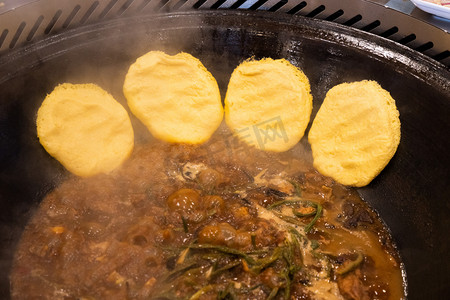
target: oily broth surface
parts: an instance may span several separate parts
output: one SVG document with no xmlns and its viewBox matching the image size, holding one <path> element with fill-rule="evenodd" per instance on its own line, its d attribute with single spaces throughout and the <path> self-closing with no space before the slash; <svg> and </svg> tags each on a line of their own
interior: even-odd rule
<svg viewBox="0 0 450 300">
<path fill-rule="evenodd" d="M 287 153 L 268 153 L 251 148 L 234 139 L 226 129 L 222 128 L 204 146 L 171 145 L 159 142 L 137 145 L 130 159 L 119 169 L 108 175 L 100 175 L 87 179 L 72 177 L 46 196 L 24 232 L 15 256 L 14 266 L 11 274 L 12 298 L 19 299 L 36 297 L 49 298 L 122 299 L 127 297 L 136 299 L 161 297 L 160 291 L 171 290 L 174 298 L 189 298 L 199 292 L 200 299 L 217 298 L 219 293 L 232 289 L 237 298 L 265 299 L 277 288 L 276 298 L 284 299 L 287 283 L 279 276 L 283 271 L 283 259 L 276 260 L 256 273 L 239 257 L 212 250 L 189 250 L 183 259 L 183 251 L 192 244 L 211 244 L 248 253 L 265 250 L 269 254 L 260 254 L 255 258 L 263 261 L 289 240 L 287 225 L 266 208 L 292 194 L 301 192 L 301 197 L 321 204 L 323 212 L 308 234 L 303 231 L 303 225 L 297 228 L 304 237 L 304 242 L 295 254 L 302 257 L 302 268 L 291 278 L 290 295 L 299 299 L 314 299 L 313 294 L 324 290 L 327 298 L 346 299 L 370 297 L 374 299 L 401 299 L 404 295 L 399 257 L 387 231 L 377 217 L 357 195 L 355 191 L 338 184 L 312 169 L 310 150 L 300 143 Z M 333 274 L 352 260 L 357 252 L 365 253 L 363 262 L 344 277 Z M 198 266 L 174 277 L 173 272 L 188 264 L 190 259 L 197 259 Z M 234 267 L 208 278 L 208 270 L 216 270 L 230 265 Z M 348 285 L 356 281 L 363 291 L 352 292 Z M 331 270 L 324 265 L 325 259 L 317 259 L 317 252 L 330 263 Z M 187 190 L 199 196 L 195 201 L 183 191 Z M 299 222 L 306 225 L 312 218 L 307 218 Z M 312 251 L 312 243 L 319 247 Z"/>
</svg>

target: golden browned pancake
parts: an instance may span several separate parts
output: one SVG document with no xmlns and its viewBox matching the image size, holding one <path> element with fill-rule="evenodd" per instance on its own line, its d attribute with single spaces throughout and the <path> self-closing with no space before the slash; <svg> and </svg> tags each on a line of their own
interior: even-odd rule
<svg viewBox="0 0 450 300">
<path fill-rule="evenodd" d="M 231 76 L 225 100 L 225 116 L 227 125 L 243 140 L 249 144 L 263 150 L 281 152 L 289 149 L 299 142 L 303 135 L 309 121 L 312 108 L 312 98 L 308 79 L 303 72 L 284 59 L 276 59 L 267 58 L 260 60 L 248 60 L 239 65 L 233 72 Z"/>
<path fill-rule="evenodd" d="M 123 90 L 131 110 L 136 117 L 141 120 L 155 137 L 164 141 L 193 144 L 206 142 L 219 126 L 223 118 L 223 109 L 219 89 L 215 79 L 199 60 L 187 53 L 182 53 L 172 56 L 159 51 L 151 51 L 137 59 L 135 63 L 130 67 L 125 79 Z"/>
<path fill-rule="evenodd" d="M 77 175 L 85 177 L 97 174 L 110 172 L 121 164 L 131 154 L 134 144 L 134 133 L 129 117 L 125 109 L 109 94 L 98 86 L 91 84 L 72 84 L 66 83 L 58 86 L 46 97 L 38 111 L 37 118 L 37 132 L 40 142 L 47 151 L 71 172 Z"/>
<path fill-rule="evenodd" d="M 361 82 L 345 83 L 336 86 L 329 90 L 313 122 L 308 138 L 311 145 L 314 161 L 314 167 L 322 174 L 333 178 L 342 184 L 360 187 L 368 184 L 375 178 L 388 163 L 396 151 L 400 140 L 400 125 L 399 114 L 394 101 L 390 94 L 374 81 L 359 81 Z"/>
</svg>

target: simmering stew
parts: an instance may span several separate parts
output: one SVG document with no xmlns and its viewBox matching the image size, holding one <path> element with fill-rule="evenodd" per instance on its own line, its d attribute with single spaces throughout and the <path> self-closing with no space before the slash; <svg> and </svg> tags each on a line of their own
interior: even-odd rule
<svg viewBox="0 0 450 300">
<path fill-rule="evenodd" d="M 228 136 L 226 129 L 220 129 L 209 142 L 201 146 L 172 145 L 154 141 L 137 146 L 131 158 L 120 168 L 112 173 L 85 179 L 73 176 L 47 195 L 26 227 L 16 253 L 11 278 L 12 299 L 403 299 L 404 291 L 400 259 L 387 230 L 376 214 L 360 199 L 355 190 L 338 184 L 313 169 L 308 147 L 300 143 L 285 153 L 269 153 L 251 148 Z"/>
</svg>

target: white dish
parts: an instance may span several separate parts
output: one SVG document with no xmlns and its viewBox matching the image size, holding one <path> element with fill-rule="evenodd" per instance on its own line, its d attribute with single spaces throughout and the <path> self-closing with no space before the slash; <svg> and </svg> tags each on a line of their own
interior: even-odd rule
<svg viewBox="0 0 450 300">
<path fill-rule="evenodd" d="M 440 17 L 450 19 L 450 7 L 446 7 L 441 5 L 436 4 L 420 0 L 411 0 L 415 6 L 424 11 Z"/>
</svg>

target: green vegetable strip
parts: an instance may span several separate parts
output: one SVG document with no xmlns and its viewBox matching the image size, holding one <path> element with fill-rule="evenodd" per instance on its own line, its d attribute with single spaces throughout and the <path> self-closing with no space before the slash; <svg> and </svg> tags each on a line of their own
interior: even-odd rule
<svg viewBox="0 0 450 300">
<path fill-rule="evenodd" d="M 305 233 L 308 233 L 311 229 L 317 220 L 318 220 L 322 213 L 322 208 L 321 204 L 317 203 L 316 204 L 316 214 L 312 221 L 305 227 Z"/>
<path fill-rule="evenodd" d="M 335 271 L 335 273 L 339 275 L 343 275 L 354 270 L 355 269 L 361 264 L 364 258 L 363 254 L 360 252 L 358 252 L 358 254 L 357 258 L 353 261 L 349 263 L 344 267 Z"/>
<path fill-rule="evenodd" d="M 267 298 L 267 300 L 269 300 L 274 299 L 277 294 L 278 294 L 279 289 L 280 288 L 276 287 L 274 288 L 273 288 L 271 292 Z"/>
<path fill-rule="evenodd" d="M 193 262 L 186 265 L 181 265 L 178 267 L 177 267 L 166 275 L 164 281 L 171 280 L 177 277 L 186 271 L 193 268 L 197 266 L 197 263 Z"/>
<path fill-rule="evenodd" d="M 292 266 L 294 255 L 295 255 L 294 250 L 295 252 L 294 248 L 293 243 L 287 242 L 287 241 L 285 242 L 286 246 L 286 251 L 283 252 L 283 257 L 287 263 L 289 267 L 291 264 Z"/>
<path fill-rule="evenodd" d="M 247 262 L 251 264 L 255 264 L 255 260 L 251 257 L 245 253 L 241 251 L 223 246 L 212 245 L 208 244 L 194 244 L 189 246 L 189 248 L 194 249 L 198 249 L 215 250 L 220 252 L 237 256 L 244 258 Z"/>
<path fill-rule="evenodd" d="M 213 288 L 213 286 L 211 285 L 207 285 L 199 290 L 188 299 L 191 300 L 196 300 L 200 298 L 201 296 L 202 295 L 212 290 Z"/>
<path fill-rule="evenodd" d="M 296 200 L 284 200 L 278 201 L 268 206 L 267 209 L 269 209 L 269 210 L 282 205 L 290 205 L 300 203 L 306 202 L 308 200 L 298 199 Z"/>
<path fill-rule="evenodd" d="M 295 256 L 295 249 L 299 249 L 301 247 L 300 246 L 296 238 L 296 237 L 291 235 L 292 237 L 293 243 L 288 243 L 288 245 L 283 253 L 283 257 L 285 260 L 288 266 L 289 274 L 292 275 L 296 272 L 302 267 L 298 266 L 294 260 Z M 300 259 L 302 259 L 300 253 Z"/>
<path fill-rule="evenodd" d="M 297 218 L 292 217 L 284 215 L 276 211 L 273 211 L 274 214 L 279 218 L 287 222 L 296 225 L 301 226 L 305 225 L 303 223 L 299 222 Z"/>
<path fill-rule="evenodd" d="M 290 298 L 291 281 L 290 277 L 288 273 L 284 273 L 284 276 L 286 281 L 286 285 L 284 291 L 284 298 L 285 300 L 289 300 Z"/>
<path fill-rule="evenodd" d="M 294 228 L 288 228 L 291 235 L 291 242 L 287 242 L 287 246 L 283 253 L 283 257 L 287 265 L 287 270 L 283 271 L 283 276 L 286 281 L 286 285 L 284 289 L 284 299 L 289 300 L 290 298 L 290 294 L 292 279 L 297 271 L 301 269 L 301 266 L 297 265 L 294 260 L 295 256 L 295 250 L 300 248 L 300 246 L 297 234 L 301 236 Z M 301 258 L 301 253 L 300 256 Z"/>
<path fill-rule="evenodd" d="M 234 292 L 233 284 L 231 282 L 230 285 L 229 283 L 224 291 L 219 291 L 217 297 L 218 300 L 225 300 L 225 299 L 229 300 L 233 300 L 237 299 L 237 297 Z"/>
<path fill-rule="evenodd" d="M 300 187 L 296 181 L 288 181 L 294 186 L 295 192 L 295 194 L 299 197 L 301 197 L 302 192 Z"/>
<path fill-rule="evenodd" d="M 289 227 L 288 230 L 290 234 L 291 232 L 291 237 L 295 237 L 296 241 L 299 243 L 302 241 L 300 240 L 307 239 L 305 237 L 294 228 L 293 227 Z"/>
<path fill-rule="evenodd" d="M 311 243 L 310 243 L 312 250 L 316 250 L 320 246 L 317 240 L 310 240 Z"/>
<path fill-rule="evenodd" d="M 294 262 L 293 263 L 294 252 L 293 245 L 289 242 L 288 250 L 283 252 L 283 257 L 285 260 L 287 265 L 287 269 L 289 269 L 283 272 L 283 277 L 284 277 L 286 281 L 286 285 L 284 289 L 284 299 L 289 300 L 290 297 L 291 281 L 290 275 L 292 274 L 293 276 L 293 271 L 295 271 Z"/>
<path fill-rule="evenodd" d="M 239 261 L 235 261 L 228 264 L 212 272 L 211 276 L 214 276 L 219 274 L 223 272 L 238 266 L 242 263 L 241 262 L 239 259 Z"/>
<path fill-rule="evenodd" d="M 274 251 L 270 257 L 266 257 L 256 261 L 256 266 L 252 267 L 251 270 L 253 272 L 257 274 L 262 270 L 268 266 L 272 263 L 276 261 L 281 255 L 283 251 L 283 248 L 279 247 L 276 247 Z"/>
</svg>

